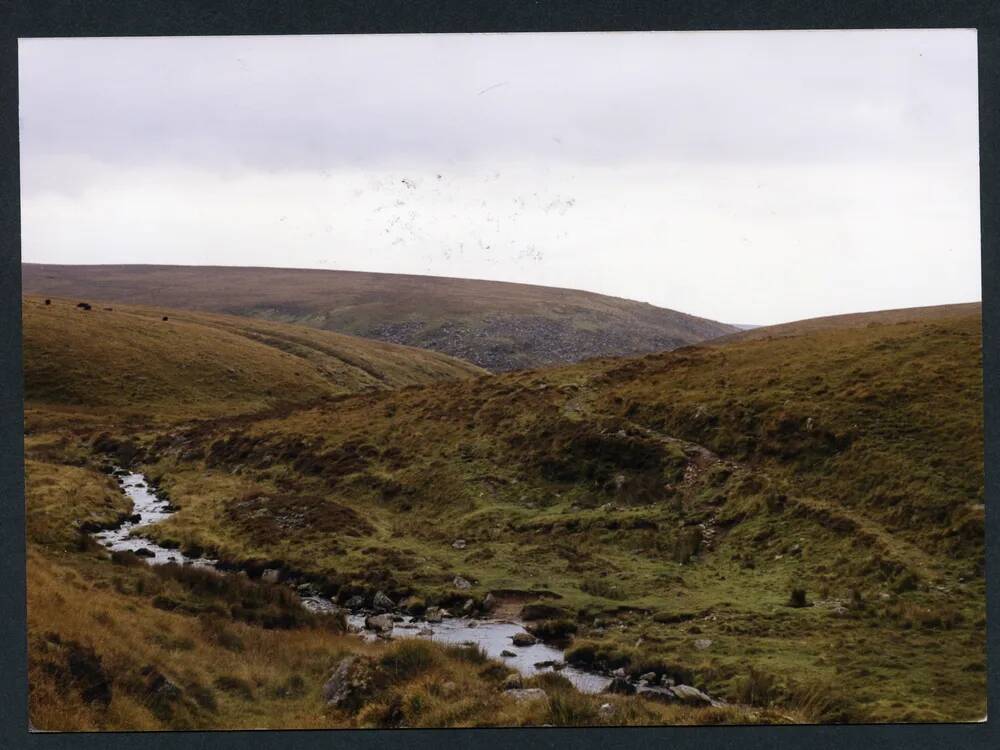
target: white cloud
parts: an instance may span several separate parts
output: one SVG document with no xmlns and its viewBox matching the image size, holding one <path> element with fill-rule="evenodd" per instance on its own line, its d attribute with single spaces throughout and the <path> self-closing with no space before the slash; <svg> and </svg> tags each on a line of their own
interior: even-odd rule
<svg viewBox="0 0 1000 750">
<path fill-rule="evenodd" d="M 975 38 L 971 31 L 851 32 L 104 40 L 30 40 L 21 47 L 23 258 L 39 262 L 166 263 L 316 267 L 478 277 L 590 289 L 729 321 L 765 323 L 839 312 L 970 300 L 980 298 Z"/>
</svg>

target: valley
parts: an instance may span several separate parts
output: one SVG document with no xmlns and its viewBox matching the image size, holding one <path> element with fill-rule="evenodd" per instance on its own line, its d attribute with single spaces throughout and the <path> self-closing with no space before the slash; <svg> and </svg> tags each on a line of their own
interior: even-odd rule
<svg viewBox="0 0 1000 750">
<path fill-rule="evenodd" d="M 702 345 L 493 374 L 451 356 L 269 320 L 118 303 L 79 309 L 76 291 L 72 297 L 27 297 L 23 301 L 32 721 L 41 728 L 354 727 L 709 723 L 973 721 L 985 715 L 985 620 L 981 317 L 978 305 L 898 311 L 857 319 L 754 330 Z M 616 693 L 582 693 L 552 666 L 522 670 L 465 645 L 401 636 L 402 626 L 427 627 L 442 608 L 471 632 L 505 618 L 562 654 L 568 668 L 617 680 Z M 192 565 L 148 565 L 133 553 L 104 550 L 92 537 L 135 512 L 111 472 L 116 466 L 140 473 L 172 511 L 140 532 L 165 550 L 215 560 L 225 576 Z M 350 629 L 381 613 L 397 616 L 392 638 L 361 638 Z M 334 615 L 303 609 L 300 595 L 329 602 Z M 671 686 L 685 686 L 718 700 L 704 702 Z"/>
</svg>

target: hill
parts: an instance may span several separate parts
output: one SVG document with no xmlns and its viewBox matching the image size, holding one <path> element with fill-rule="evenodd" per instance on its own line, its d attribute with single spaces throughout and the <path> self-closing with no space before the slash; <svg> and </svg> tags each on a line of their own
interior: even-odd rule
<svg viewBox="0 0 1000 750">
<path fill-rule="evenodd" d="M 22 304 L 24 369 L 27 401 L 31 406 L 56 405 L 105 409 L 112 407 L 154 416 L 189 414 L 232 413 L 380 388 L 407 386 L 482 374 L 479 368 L 448 356 L 422 350 L 299 327 L 235 317 L 140 306 L 94 304 L 88 311 L 72 300 L 25 297 Z"/>
<path fill-rule="evenodd" d="M 501 282 L 435 277 L 320 270 L 261 268 L 155 266 L 79 266 L 23 264 L 22 282 L 25 293 L 117 303 L 144 304 L 231 314 L 297 324 L 443 352 L 496 372 L 578 361 L 597 356 L 618 356 L 673 349 L 736 331 L 735 327 L 651 305 L 582 291 Z"/>
<path fill-rule="evenodd" d="M 813 332 L 828 330 L 854 328 L 872 325 L 886 325 L 943 319 L 951 319 L 962 316 L 981 315 L 981 302 L 909 308 L 846 314 L 814 318 L 768 326 L 751 326 L 744 330 L 722 336 L 714 340 L 712 344 L 724 344 L 736 341 L 747 341 L 800 335 Z"/>
<path fill-rule="evenodd" d="M 974 720 L 985 713 L 981 317 L 960 310 L 952 317 L 892 325 L 816 330 L 794 337 L 700 348 L 361 395 L 234 424 L 223 418 L 149 437 L 139 458 L 185 506 L 151 531 L 162 543 L 203 548 L 253 572 L 261 559 L 280 569 L 317 576 L 342 598 L 383 590 L 396 599 L 411 595 L 447 606 L 494 591 L 548 605 L 549 629 L 575 633 L 568 660 L 634 672 L 677 670 L 714 695 L 804 711 L 816 721 Z M 454 591 L 456 574 L 473 583 L 469 591 Z M 310 520 L 289 527 L 292 508 Z"/>
<path fill-rule="evenodd" d="M 27 436 L 32 675 L 38 675 L 33 714 L 67 726 L 275 726 L 307 715 L 309 726 L 421 726 L 427 724 L 806 721 L 813 722 L 976 721 L 986 713 L 981 317 L 976 307 L 917 315 L 911 322 L 826 327 L 792 336 L 695 347 L 632 358 L 606 358 L 553 368 L 374 390 L 236 416 L 214 413 L 130 429 L 132 465 L 154 480 L 179 511 L 144 531 L 167 547 L 203 551 L 248 574 L 225 586 L 176 571 L 153 573 L 72 542 L 79 521 L 122 513 L 101 471 L 114 447 L 107 424 L 34 416 Z M 319 632 L 278 595 L 249 588 L 267 566 L 286 582 L 314 584 L 341 603 L 381 591 L 409 606 L 484 607 L 488 592 L 541 636 L 569 645 L 564 658 L 574 665 L 675 679 L 737 704 L 721 713 L 648 713 L 661 706 L 641 698 L 573 695 L 555 674 L 540 673 L 525 683 L 549 690 L 551 702 L 517 708 L 496 698 L 509 669 L 468 653 L 430 650 L 394 661 L 405 646 L 369 644 Z M 331 712 L 317 698 L 329 666 L 316 653 L 371 653 L 392 675 L 360 710 Z M 83 706 L 71 720 L 53 708 L 75 683 L 58 678 L 83 642 L 114 676 L 119 702 L 103 713 Z M 162 716 L 143 690 L 148 668 L 166 676 L 187 702 Z M 65 369 L 66 390 L 84 395 L 75 370 Z M 90 340 L 69 336 L 65 362 Z M 72 617 L 51 614 L 58 601 L 72 602 Z M 611 719 L 598 711 L 603 700 L 614 703 Z"/>
</svg>

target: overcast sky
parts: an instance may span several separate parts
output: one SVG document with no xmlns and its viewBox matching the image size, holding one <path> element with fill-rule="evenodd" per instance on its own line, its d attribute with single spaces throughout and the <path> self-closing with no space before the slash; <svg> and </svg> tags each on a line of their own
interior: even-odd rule
<svg viewBox="0 0 1000 750">
<path fill-rule="evenodd" d="M 644 301 L 728 322 L 764 324 L 833 313 L 979 300 L 980 276 L 976 32 L 934 31 L 427 35 L 20 40 L 20 97 L 23 260 L 28 262 L 256 265 L 398 272 L 506 280 L 585 289 Z"/>
</svg>

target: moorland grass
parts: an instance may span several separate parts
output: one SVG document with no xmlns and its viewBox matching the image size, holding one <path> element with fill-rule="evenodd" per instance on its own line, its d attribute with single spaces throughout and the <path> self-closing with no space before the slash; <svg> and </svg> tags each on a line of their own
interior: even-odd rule
<svg viewBox="0 0 1000 750">
<path fill-rule="evenodd" d="M 398 674 L 357 715 L 323 715 L 336 725 L 413 726 L 581 722 L 615 723 L 780 720 L 852 721 L 975 720 L 985 713 L 985 591 L 983 571 L 981 336 L 978 314 L 936 320 L 825 331 L 647 356 L 362 394 L 293 409 L 258 411 L 252 392 L 246 418 L 212 417 L 168 425 L 131 423 L 128 435 L 142 450 L 139 468 L 158 479 L 182 510 L 146 532 L 162 541 L 198 548 L 258 571 L 264 562 L 314 577 L 336 596 L 379 591 L 449 606 L 493 592 L 507 610 L 535 602 L 557 607 L 536 624 L 572 641 L 566 658 L 583 665 L 670 676 L 739 703 L 741 707 L 692 712 L 614 696 L 614 714 L 594 713 L 590 700 L 551 687 L 549 701 L 514 705 L 499 695 L 494 668 L 446 649 L 397 654 L 297 621 L 281 631 L 235 614 L 225 596 L 169 579 L 154 593 L 156 575 L 99 559 L 94 551 L 67 551 L 66 570 L 88 569 L 119 600 L 102 616 L 188 623 L 168 639 L 179 661 L 210 648 L 227 672 L 200 675 L 192 696 L 213 688 L 220 674 L 246 680 L 253 690 L 255 710 L 221 690 L 214 716 L 191 707 L 168 721 L 233 726 L 274 719 L 270 698 L 297 675 L 308 685 L 320 685 L 319 668 L 305 674 L 269 660 L 263 685 L 228 665 L 269 638 L 329 642 L 337 649 L 384 652 Z M 59 463 L 76 462 L 94 489 L 79 496 L 80 514 L 91 513 L 100 496 L 98 436 L 123 427 L 118 413 L 78 420 L 50 407 L 34 406 L 29 424 L 29 527 L 34 529 L 40 590 L 66 598 L 78 577 L 44 576 L 57 544 L 71 549 L 75 516 L 46 500 L 45 482 L 68 482 Z M 33 705 L 46 708 L 52 699 L 41 676 Z M 119 724 L 145 710 L 123 698 Z M 84 644 L 93 617 L 65 635 Z M 321 711 L 315 691 L 295 705 Z M 473 583 L 468 592 L 453 588 L 456 574 Z M 37 609 L 36 631 L 55 613 Z M 157 610 L 157 594 L 179 606 Z"/>
</svg>

